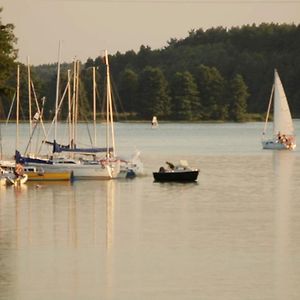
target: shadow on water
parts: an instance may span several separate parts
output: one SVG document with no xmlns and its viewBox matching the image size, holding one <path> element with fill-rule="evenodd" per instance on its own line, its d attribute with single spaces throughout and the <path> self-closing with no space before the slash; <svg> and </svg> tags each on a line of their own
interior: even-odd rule
<svg viewBox="0 0 300 300">
<path fill-rule="evenodd" d="M 199 185 L 198 181 L 188 182 L 162 182 L 153 180 L 153 183 L 163 186 L 174 186 L 172 187 L 177 186 L 195 186 Z"/>
</svg>

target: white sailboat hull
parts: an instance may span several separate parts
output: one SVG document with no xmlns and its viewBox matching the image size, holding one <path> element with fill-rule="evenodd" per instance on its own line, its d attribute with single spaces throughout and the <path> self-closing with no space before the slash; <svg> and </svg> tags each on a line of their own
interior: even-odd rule
<svg viewBox="0 0 300 300">
<path fill-rule="evenodd" d="M 263 149 L 280 150 L 294 150 L 296 148 L 296 144 L 292 143 L 288 145 L 283 143 L 278 142 L 278 140 L 274 140 L 270 139 L 271 140 L 266 140 L 262 141 L 262 145 Z"/>
<path fill-rule="evenodd" d="M 119 172 L 118 168 L 110 165 L 92 164 L 37 164 L 33 163 L 29 165 L 42 167 L 46 172 L 61 171 L 68 171 L 73 173 L 73 179 L 94 180 L 106 180 L 116 178 Z"/>
<path fill-rule="evenodd" d="M 102 168 L 102 166 L 82 166 L 78 168 L 72 168 L 73 174 L 74 179 L 94 179 L 105 180 L 113 178 L 111 170 L 109 166 L 107 166 Z"/>
</svg>

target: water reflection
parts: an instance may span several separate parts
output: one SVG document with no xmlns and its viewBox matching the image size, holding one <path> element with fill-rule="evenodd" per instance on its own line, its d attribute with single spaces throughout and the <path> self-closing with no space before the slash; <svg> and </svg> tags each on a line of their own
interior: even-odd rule
<svg viewBox="0 0 300 300">
<path fill-rule="evenodd" d="M 291 181 L 293 177 L 293 168 L 296 154 L 288 151 L 274 151 L 273 155 L 274 177 L 275 175 L 274 182 L 275 183 L 274 190 L 274 198 L 276 207 L 275 214 L 275 277 L 276 283 L 275 283 L 277 299 L 279 300 L 284 299 L 290 299 L 289 295 L 293 290 L 291 282 L 293 270 L 291 267 L 291 258 L 290 254 L 291 238 L 291 211 L 292 191 L 291 193 L 292 186 Z"/>
<path fill-rule="evenodd" d="M 73 183 L 74 187 L 70 191 L 67 199 L 68 215 L 68 240 L 69 244 L 76 248 L 80 245 L 85 244 L 92 245 L 95 247 L 100 244 L 105 243 L 107 251 L 111 250 L 113 243 L 114 218 L 115 194 L 115 181 L 88 182 L 88 189 L 86 188 L 87 183 L 83 181 Z M 57 207 L 57 214 L 61 213 L 61 208 Z M 58 219 L 55 224 L 59 223 Z M 59 196 L 57 200 L 58 202 L 60 197 Z"/>
<path fill-rule="evenodd" d="M 107 251 L 106 264 L 106 295 L 105 299 L 112 299 L 113 287 L 113 255 L 112 250 L 114 234 L 114 220 L 115 198 L 115 181 L 109 181 L 107 182 L 106 205 L 106 247 Z"/>
<path fill-rule="evenodd" d="M 114 217 L 115 195 L 115 182 L 113 181 L 108 181 L 107 184 L 106 211 L 107 227 L 107 236 L 106 240 L 107 250 L 111 250 L 111 248 L 113 243 L 113 239 L 114 221 L 113 223 Z"/>
<path fill-rule="evenodd" d="M 96 290 L 100 289 L 107 294 L 107 299 L 111 298 L 114 274 L 113 269 L 115 190 L 116 182 L 112 181 L 96 182 L 76 182 L 72 185 L 68 184 L 30 185 L 20 188 L 11 187 L 1 190 L 0 207 L 0 262 L 2 266 L 0 272 L 1 286 L 0 299 L 16 299 L 15 295 L 23 295 L 24 291 L 30 291 L 23 299 L 54 299 L 58 291 L 66 297 L 59 299 L 75 299 L 85 289 L 97 294 Z M 50 286 L 56 287 L 47 289 L 49 295 L 42 295 L 45 290 L 41 287 Z"/>
</svg>

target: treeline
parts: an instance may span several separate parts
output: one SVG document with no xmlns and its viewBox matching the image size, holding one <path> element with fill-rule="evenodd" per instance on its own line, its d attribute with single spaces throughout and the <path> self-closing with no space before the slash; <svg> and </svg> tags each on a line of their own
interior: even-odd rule
<svg viewBox="0 0 300 300">
<path fill-rule="evenodd" d="M 137 119 L 148 120 L 155 114 L 160 120 L 221 120 L 244 121 L 257 116 L 261 118 L 265 114 L 273 81 L 274 67 L 278 70 L 287 94 L 293 117 L 300 117 L 300 25 L 260 24 L 235 27 L 229 29 L 221 27 L 204 30 L 192 30 L 185 39 L 171 39 L 165 48 L 152 50 L 149 46 L 141 46 L 138 52 L 130 51 L 123 54 L 119 53 L 109 56 L 116 110 L 128 119 Z M 97 68 L 96 75 L 98 86 L 98 99 L 103 99 L 105 92 L 105 66 L 100 56 L 94 59 L 90 58 L 80 66 L 80 119 L 89 119 L 92 114 L 93 93 L 92 82 L 92 66 Z M 46 96 L 45 118 L 53 118 L 56 95 L 56 64 L 35 66 L 31 70 L 36 93 L 39 97 Z M 26 117 L 28 109 L 27 74 L 26 66 L 22 66 L 21 77 L 21 87 L 23 102 L 23 113 Z M 62 94 L 67 81 L 67 69 L 73 70 L 72 64 L 66 64 L 61 65 L 61 85 L 60 94 Z M 1 96 L 2 110 L 0 105 L 2 116 L 7 115 L 12 96 L 10 92 L 5 97 Z M 6 83 L 12 93 L 15 85 L 15 74 L 11 74 Z M 61 117 L 65 117 L 67 112 L 64 110 Z"/>
</svg>

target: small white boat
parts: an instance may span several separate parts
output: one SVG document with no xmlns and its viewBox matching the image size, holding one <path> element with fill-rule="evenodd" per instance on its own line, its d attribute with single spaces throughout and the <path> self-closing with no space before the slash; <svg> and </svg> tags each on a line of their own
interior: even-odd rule
<svg viewBox="0 0 300 300">
<path fill-rule="evenodd" d="M 6 185 L 10 185 L 19 186 L 26 183 L 28 180 L 28 176 L 29 175 L 25 174 L 24 175 L 13 178 L 8 176 L 7 178 L 6 176 Z"/>
<path fill-rule="evenodd" d="M 143 164 L 140 158 L 140 153 L 139 151 L 135 151 L 135 152 L 131 158 L 129 159 L 119 158 L 120 162 L 120 173 L 119 173 L 117 178 L 133 178 L 137 176 L 140 176 L 144 174 L 144 171 Z"/>
<path fill-rule="evenodd" d="M 18 186 L 23 184 L 27 182 L 28 178 L 28 175 L 26 174 L 18 174 L 19 171 L 12 168 L 6 168 L 2 166 L 2 168 L 0 167 L 1 170 L 0 181 L 1 186 L 8 185 L 13 185 Z"/>
<path fill-rule="evenodd" d="M 1 186 L 5 186 L 10 182 L 12 181 L 10 179 L 15 177 L 14 173 L 12 172 L 14 171 L 11 171 L 5 170 L 0 167 L 0 184 Z"/>
<path fill-rule="evenodd" d="M 158 121 L 156 116 L 153 116 L 151 123 L 152 127 L 153 128 L 154 128 L 158 127 Z"/>
<path fill-rule="evenodd" d="M 262 145 L 263 149 L 290 150 L 296 149 L 296 141 L 293 123 L 288 103 L 287 98 L 285 94 L 284 89 L 277 71 L 275 68 L 274 77 L 274 81 L 269 102 L 267 114 L 264 128 L 263 132 Z M 265 137 L 271 106 L 273 100 L 274 109 L 273 114 L 273 136 L 268 138 Z"/>
</svg>

